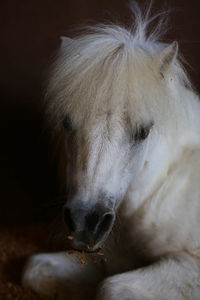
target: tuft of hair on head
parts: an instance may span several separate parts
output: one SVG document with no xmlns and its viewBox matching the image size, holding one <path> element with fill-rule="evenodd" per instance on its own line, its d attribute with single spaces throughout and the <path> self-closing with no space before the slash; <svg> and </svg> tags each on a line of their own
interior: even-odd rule
<svg viewBox="0 0 200 300">
<path fill-rule="evenodd" d="M 160 40 L 165 34 L 167 31 L 169 20 L 169 14 L 171 10 L 167 9 L 164 8 L 163 10 L 156 13 L 152 15 L 152 11 L 154 0 L 146 1 L 143 8 L 139 5 L 137 1 L 133 0 L 131 0 L 128 5 L 131 10 L 132 13 L 133 25 L 132 31 L 136 39 L 141 43 L 146 41 L 149 42 L 156 42 Z M 149 29 L 155 22 L 156 20 L 156 25 L 153 26 L 153 28 Z"/>
<path fill-rule="evenodd" d="M 128 5 L 131 10 L 132 14 L 132 24 L 131 33 L 134 38 L 134 42 L 140 45 L 145 46 L 145 44 L 149 46 L 152 45 L 154 49 L 157 54 L 157 61 L 161 63 L 159 68 L 161 77 L 164 77 L 171 65 L 173 65 L 173 71 L 176 75 L 181 84 L 189 88 L 190 89 L 194 89 L 187 73 L 184 66 L 187 62 L 185 60 L 178 52 L 178 43 L 175 41 L 170 44 L 163 43 L 163 38 L 170 28 L 169 23 L 169 15 L 173 10 L 169 8 L 166 2 L 162 3 L 162 10 L 153 13 L 154 0 L 146 1 L 143 6 L 139 6 L 138 1 L 130 0 Z"/>
</svg>

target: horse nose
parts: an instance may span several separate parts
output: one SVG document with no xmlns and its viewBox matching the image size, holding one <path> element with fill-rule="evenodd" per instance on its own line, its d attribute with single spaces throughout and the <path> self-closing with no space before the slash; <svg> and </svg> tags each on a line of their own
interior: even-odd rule
<svg viewBox="0 0 200 300">
<path fill-rule="evenodd" d="M 71 211 L 69 207 L 63 207 L 63 219 L 69 230 L 71 236 L 72 233 L 74 240 L 73 238 L 73 243 L 85 245 L 94 245 L 101 241 L 105 240 L 109 233 L 111 229 L 114 222 L 115 214 L 111 211 L 107 211 L 104 209 L 99 209 L 93 210 L 88 213 L 84 210 Z"/>
<path fill-rule="evenodd" d="M 114 217 L 114 213 L 110 212 L 107 212 L 101 215 L 100 215 L 96 212 L 95 212 L 88 214 L 85 218 L 85 222 L 86 228 L 88 231 L 88 232 L 93 234 L 95 240 L 98 240 L 108 232 L 111 227 L 113 223 Z"/>
</svg>

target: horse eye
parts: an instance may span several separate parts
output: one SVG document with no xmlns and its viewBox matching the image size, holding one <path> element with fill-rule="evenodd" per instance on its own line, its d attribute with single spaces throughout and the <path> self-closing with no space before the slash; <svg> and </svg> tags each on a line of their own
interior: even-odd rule
<svg viewBox="0 0 200 300">
<path fill-rule="evenodd" d="M 149 124 L 151 125 L 146 126 L 142 126 L 138 127 L 135 133 L 134 139 L 136 143 L 138 143 L 146 139 L 148 136 L 150 132 L 151 128 L 153 125 L 153 123 Z"/>
<path fill-rule="evenodd" d="M 68 131 L 72 131 L 72 124 L 71 120 L 69 116 L 67 116 L 63 119 L 62 123 L 65 130 L 66 129 Z"/>
</svg>

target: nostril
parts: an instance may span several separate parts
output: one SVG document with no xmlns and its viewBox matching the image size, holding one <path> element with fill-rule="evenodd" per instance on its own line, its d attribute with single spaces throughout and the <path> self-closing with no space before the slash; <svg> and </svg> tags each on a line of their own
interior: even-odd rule
<svg viewBox="0 0 200 300">
<path fill-rule="evenodd" d="M 111 227 L 112 223 L 113 225 L 114 215 L 111 213 L 106 213 L 103 217 L 101 221 L 98 226 L 96 233 L 97 238 L 99 238 L 107 232 L 108 232 Z"/>
<path fill-rule="evenodd" d="M 85 219 L 86 225 L 89 231 L 94 231 L 94 230 L 97 225 L 99 221 L 99 215 L 96 213 L 94 212 L 90 214 L 85 217 Z"/>
<path fill-rule="evenodd" d="M 74 230 L 75 232 L 75 224 L 72 218 L 71 213 L 69 208 L 65 207 L 64 206 L 63 213 L 63 219 L 66 225 L 68 226 L 69 230 L 73 232 Z"/>
</svg>

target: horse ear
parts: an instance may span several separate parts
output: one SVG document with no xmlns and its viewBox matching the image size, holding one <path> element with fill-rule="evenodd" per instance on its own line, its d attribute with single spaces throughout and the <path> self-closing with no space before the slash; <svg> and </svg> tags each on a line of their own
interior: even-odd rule
<svg viewBox="0 0 200 300">
<path fill-rule="evenodd" d="M 163 50 L 161 51 L 157 57 L 157 61 L 159 65 L 159 71 L 162 77 L 166 74 L 170 67 L 173 63 L 177 55 L 178 51 L 178 43 L 175 41 L 173 42 Z"/>
<path fill-rule="evenodd" d="M 60 49 L 62 49 L 66 46 L 73 42 L 73 39 L 67 37 L 61 36 L 60 38 L 61 40 Z"/>
</svg>

